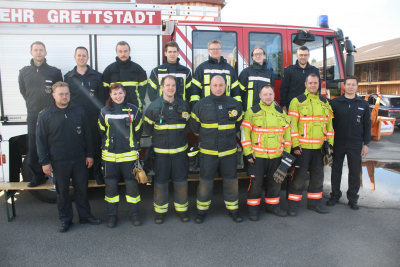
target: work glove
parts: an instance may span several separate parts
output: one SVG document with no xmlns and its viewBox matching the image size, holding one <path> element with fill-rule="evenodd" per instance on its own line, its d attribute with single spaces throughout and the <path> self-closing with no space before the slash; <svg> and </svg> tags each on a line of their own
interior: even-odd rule
<svg viewBox="0 0 400 267">
<path fill-rule="evenodd" d="M 196 146 L 194 146 L 190 148 L 187 154 L 188 154 L 189 160 L 189 171 L 193 172 L 195 171 L 199 171 L 200 163 L 199 155 L 200 149 Z"/>
<path fill-rule="evenodd" d="M 143 169 L 148 175 L 154 167 L 154 157 L 155 153 L 154 152 L 154 148 L 152 144 L 148 149 L 144 160 L 143 167 Z"/>
<path fill-rule="evenodd" d="M 280 166 L 279 166 L 273 176 L 275 181 L 278 183 L 282 183 L 286 177 L 287 171 L 294 163 L 296 159 L 296 157 L 286 152 L 283 152 Z"/>
<path fill-rule="evenodd" d="M 323 155 L 324 166 L 325 165 L 329 165 L 331 168 L 333 163 L 333 158 L 331 154 L 331 149 L 333 149 L 333 147 L 326 141 L 324 141 L 324 143 L 322 147 L 321 148 L 321 152 Z"/>
</svg>

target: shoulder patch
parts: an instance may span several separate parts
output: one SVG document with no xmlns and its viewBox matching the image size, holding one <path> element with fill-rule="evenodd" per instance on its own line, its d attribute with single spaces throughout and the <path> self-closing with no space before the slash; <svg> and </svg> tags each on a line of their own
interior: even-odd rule
<svg viewBox="0 0 400 267">
<path fill-rule="evenodd" d="M 251 110 L 254 112 L 252 113 L 258 113 L 261 109 L 260 105 L 258 104 L 252 107 L 251 106 Z"/>
<path fill-rule="evenodd" d="M 306 101 L 307 98 L 305 94 L 304 93 L 296 97 L 300 103 L 301 103 L 305 101 Z"/>
<path fill-rule="evenodd" d="M 323 103 L 327 103 L 327 99 L 320 95 L 319 94 L 319 98 Z"/>
<path fill-rule="evenodd" d="M 275 106 L 276 111 L 280 112 L 278 113 L 283 113 L 283 109 L 280 107 L 276 105 Z"/>
</svg>

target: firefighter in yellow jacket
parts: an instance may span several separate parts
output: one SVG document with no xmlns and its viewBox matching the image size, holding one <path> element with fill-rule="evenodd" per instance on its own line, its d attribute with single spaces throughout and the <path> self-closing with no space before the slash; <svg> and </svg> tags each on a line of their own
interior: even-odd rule
<svg viewBox="0 0 400 267">
<path fill-rule="evenodd" d="M 325 141 L 327 141 L 332 152 L 334 133 L 332 126 L 332 110 L 326 99 L 318 94 L 319 80 L 318 76 L 313 73 L 308 76 L 305 82 L 306 89 L 304 93 L 298 96 L 291 101 L 288 114 L 292 120 L 292 127 L 291 134 L 293 151 L 297 158 L 294 166 L 295 168 L 293 178 L 289 186 L 289 207 L 288 214 L 291 216 L 297 216 L 297 208 L 302 198 L 302 193 L 308 170 L 310 173 L 310 180 L 307 192 L 307 208 L 323 214 L 329 213 L 322 205 L 322 199 L 324 172 L 323 154 L 321 153 L 321 149 Z"/>
<path fill-rule="evenodd" d="M 287 166 L 283 173 L 291 166 L 286 165 L 283 160 L 287 156 L 291 157 L 294 163 L 294 157 L 289 154 L 291 149 L 290 126 L 290 117 L 286 115 L 282 109 L 274 104 L 274 89 L 268 84 L 261 87 L 259 95 L 261 102 L 247 110 L 241 126 L 242 143 L 244 154 L 249 163 L 248 168 L 248 172 L 251 178 L 247 194 L 248 216 L 250 220 L 257 221 L 259 217 L 259 208 L 261 201 L 262 187 L 263 181 L 265 188 L 265 195 L 266 211 L 275 215 L 282 217 L 287 216 L 287 212 L 280 209 L 280 199 L 281 183 L 284 179 L 277 181 L 274 178 L 274 174 L 280 166 Z"/>
</svg>

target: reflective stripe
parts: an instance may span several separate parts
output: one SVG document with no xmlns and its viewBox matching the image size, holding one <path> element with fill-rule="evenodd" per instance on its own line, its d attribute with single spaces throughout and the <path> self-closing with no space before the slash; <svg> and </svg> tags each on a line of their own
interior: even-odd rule
<svg viewBox="0 0 400 267">
<path fill-rule="evenodd" d="M 206 74 L 206 73 L 209 74 L 230 74 L 230 70 L 225 70 L 209 69 L 205 69 L 203 73 Z"/>
<path fill-rule="evenodd" d="M 303 125 L 303 137 L 306 138 L 307 136 L 307 125 L 305 122 Z"/>
<path fill-rule="evenodd" d="M 99 127 L 102 131 L 105 131 L 105 127 L 101 124 L 100 119 L 98 119 L 98 123 Z"/>
<path fill-rule="evenodd" d="M 140 195 L 135 198 L 136 197 L 132 197 L 128 195 L 126 195 L 126 201 L 129 203 L 133 203 L 135 204 L 140 202 L 141 200 Z"/>
<path fill-rule="evenodd" d="M 278 198 L 265 198 L 265 203 L 270 204 L 279 204 L 280 200 L 280 197 L 276 197 Z"/>
<path fill-rule="evenodd" d="M 115 153 L 108 152 L 107 150 L 103 150 L 102 153 L 102 159 L 106 161 L 117 162 L 123 162 L 134 161 L 138 159 L 138 151 L 133 151 L 122 153 L 115 154 Z"/>
<path fill-rule="evenodd" d="M 158 213 L 166 213 L 168 210 L 168 203 L 164 205 L 160 206 L 154 203 L 154 210 Z"/>
<path fill-rule="evenodd" d="M 249 89 L 253 89 L 254 85 L 254 83 L 249 81 L 248 83 L 248 87 Z"/>
<path fill-rule="evenodd" d="M 271 148 L 255 146 L 252 146 L 252 150 L 258 153 L 274 154 L 281 153 L 283 152 L 283 148 L 282 146 L 278 148 Z"/>
<path fill-rule="evenodd" d="M 282 127 L 252 127 L 251 130 L 252 132 L 257 133 L 264 133 L 269 134 L 273 133 L 278 134 L 283 134 L 284 132 L 284 128 Z"/>
<path fill-rule="evenodd" d="M 109 202 L 110 203 L 115 203 L 119 202 L 119 195 L 118 195 L 114 197 L 109 197 L 105 196 L 105 201 Z"/>
<path fill-rule="evenodd" d="M 186 78 L 186 74 L 182 73 L 164 73 L 166 74 L 162 73 L 164 74 L 158 74 L 158 75 L 159 78 L 163 78 L 169 75 L 171 75 L 175 77 L 184 78 Z"/>
<path fill-rule="evenodd" d="M 268 78 L 256 76 L 249 76 L 248 79 L 250 81 L 255 81 L 259 80 L 257 81 L 262 81 L 270 83 L 272 81 Z"/>
<path fill-rule="evenodd" d="M 129 116 L 129 114 L 106 114 L 105 117 L 105 119 L 121 119 L 128 118 Z"/>
<path fill-rule="evenodd" d="M 184 203 L 186 204 L 181 204 L 174 202 L 175 210 L 179 212 L 183 212 L 187 211 L 188 207 L 188 202 Z"/>
<path fill-rule="evenodd" d="M 201 89 L 202 89 L 202 86 L 200 82 L 193 78 L 191 82 L 197 86 Z"/>
<path fill-rule="evenodd" d="M 140 82 L 139 81 L 138 86 L 143 86 L 147 84 L 147 80 L 144 81 Z"/>
<path fill-rule="evenodd" d="M 251 146 L 252 145 L 250 140 L 245 140 L 247 141 L 242 141 L 241 143 L 243 148 L 246 147 Z"/>
<path fill-rule="evenodd" d="M 157 90 L 157 86 L 149 77 L 149 80 L 148 80 L 151 87 L 155 89 L 156 90 Z"/>
<path fill-rule="evenodd" d="M 201 123 L 201 127 L 206 128 L 218 128 L 218 123 L 214 123 L 210 124 L 206 123 Z"/>
<path fill-rule="evenodd" d="M 303 144 L 323 144 L 324 140 L 324 138 L 319 139 L 315 139 L 309 138 L 310 139 L 304 138 L 299 138 L 299 142 Z"/>
<path fill-rule="evenodd" d="M 198 150 L 194 151 L 187 153 L 188 157 L 192 157 L 197 155 L 197 154 L 201 151 Z"/>
<path fill-rule="evenodd" d="M 138 124 L 135 128 L 136 133 L 138 131 L 139 131 L 140 128 L 143 122 L 143 121 L 141 118 Z"/>
<path fill-rule="evenodd" d="M 248 94 L 247 105 L 247 109 L 251 108 L 253 105 L 253 90 L 248 90 Z"/>
<path fill-rule="evenodd" d="M 145 115 L 144 120 L 150 124 L 154 124 L 155 122 L 151 120 L 146 116 Z"/>
<path fill-rule="evenodd" d="M 252 129 L 252 126 L 250 122 L 243 120 L 241 126 L 244 127 L 251 129 Z"/>
<path fill-rule="evenodd" d="M 329 120 L 328 117 L 320 116 L 299 116 L 299 122 L 326 122 L 326 124 Z"/>
<path fill-rule="evenodd" d="M 204 87 L 204 91 L 205 97 L 210 95 L 210 86 L 209 85 L 205 85 Z"/>
<path fill-rule="evenodd" d="M 206 149 L 200 148 L 200 152 L 204 154 L 213 155 L 218 155 L 218 157 L 221 157 L 229 155 L 236 153 L 237 149 L 236 146 L 235 148 L 227 151 L 221 152 L 216 151 L 212 150 L 208 150 Z"/>
<path fill-rule="evenodd" d="M 183 83 L 184 85 L 183 88 L 184 86 L 182 98 L 186 103 L 186 89 L 185 91 L 186 85 L 185 87 L 186 81 L 186 77 L 183 77 Z"/>
<path fill-rule="evenodd" d="M 218 130 L 222 130 L 233 129 L 235 128 L 235 125 L 233 124 L 224 125 L 220 125 L 217 123 L 208 124 L 206 123 L 201 123 L 201 127 L 206 128 L 218 128 Z"/>
<path fill-rule="evenodd" d="M 242 120 L 242 119 L 244 115 L 244 111 L 242 111 L 241 117 L 240 115 L 236 121 L 238 121 Z"/>
<path fill-rule="evenodd" d="M 191 82 L 190 81 L 187 85 L 186 83 L 185 89 L 187 89 L 191 86 Z"/>
<path fill-rule="evenodd" d="M 110 83 L 110 88 L 113 84 L 117 84 L 118 83 L 123 85 L 124 86 L 137 86 L 138 84 L 138 82 L 134 81 L 126 81 L 124 82 L 116 82 Z"/>
<path fill-rule="evenodd" d="M 289 193 L 288 199 L 294 201 L 301 201 L 302 197 L 302 195 L 292 194 Z"/>
<path fill-rule="evenodd" d="M 244 91 L 245 91 L 245 88 L 247 87 L 244 86 L 239 82 L 240 89 Z"/>
<path fill-rule="evenodd" d="M 232 97 L 239 102 L 242 102 L 242 100 L 240 96 L 234 96 L 236 97 Z"/>
<path fill-rule="evenodd" d="M 231 89 L 235 88 L 236 86 L 240 86 L 238 85 L 240 84 L 238 80 L 231 85 Z"/>
<path fill-rule="evenodd" d="M 192 95 L 190 98 L 190 102 L 195 101 L 199 101 L 200 100 L 200 96 L 196 95 Z"/>
<path fill-rule="evenodd" d="M 322 192 L 316 193 L 312 193 L 308 192 L 307 194 L 307 198 L 310 199 L 321 199 L 322 197 Z"/>
<path fill-rule="evenodd" d="M 106 136 L 105 146 L 108 147 L 109 145 L 109 132 L 110 126 L 108 122 L 108 120 L 109 119 L 105 118 L 105 122 L 107 127 Z"/>
<path fill-rule="evenodd" d="M 190 114 L 192 118 L 196 120 L 196 121 L 200 123 L 200 121 L 196 114 L 194 112 L 190 112 L 192 113 Z"/>
<path fill-rule="evenodd" d="M 259 199 L 247 199 L 247 205 L 253 206 L 257 206 L 260 205 L 261 199 L 262 198 L 257 198 Z"/>
<path fill-rule="evenodd" d="M 231 84 L 231 77 L 232 76 L 228 75 L 226 77 L 227 82 L 226 87 L 226 95 L 229 96 L 230 96 Z"/>
<path fill-rule="evenodd" d="M 210 75 L 204 75 L 204 84 L 208 84 L 206 85 L 210 84 Z"/>
<path fill-rule="evenodd" d="M 165 68 L 167 69 L 158 69 L 158 71 L 167 71 L 169 69 Z"/>
<path fill-rule="evenodd" d="M 110 84 L 103 82 L 103 87 L 110 87 Z"/>
<path fill-rule="evenodd" d="M 227 209 L 230 210 L 234 210 L 238 209 L 238 200 L 237 200 L 233 202 L 224 201 Z"/>
<path fill-rule="evenodd" d="M 186 124 L 171 124 L 161 125 L 155 124 L 154 127 L 154 129 L 161 130 L 172 129 L 170 130 L 175 129 L 184 129 L 186 126 Z"/>
<path fill-rule="evenodd" d="M 297 137 L 299 137 L 299 133 L 297 132 L 292 132 L 291 135 L 292 138 Z"/>
<path fill-rule="evenodd" d="M 163 149 L 154 147 L 154 152 L 165 154 L 174 154 L 184 151 L 188 148 L 188 144 L 187 144 L 183 147 L 182 147 L 174 149 Z"/>
<path fill-rule="evenodd" d="M 202 202 L 198 200 L 197 201 L 197 209 L 202 210 L 208 210 L 211 203 L 211 200 L 206 202 Z"/>
<path fill-rule="evenodd" d="M 327 131 L 327 134 L 325 134 L 329 137 L 334 137 L 334 132 L 332 131 Z"/>
<path fill-rule="evenodd" d="M 292 142 L 290 141 L 285 140 L 284 144 L 285 148 L 286 146 L 291 147 L 292 146 Z"/>
<path fill-rule="evenodd" d="M 294 117 L 299 118 L 299 113 L 298 112 L 293 110 L 289 110 L 288 113 L 288 115 Z"/>
</svg>

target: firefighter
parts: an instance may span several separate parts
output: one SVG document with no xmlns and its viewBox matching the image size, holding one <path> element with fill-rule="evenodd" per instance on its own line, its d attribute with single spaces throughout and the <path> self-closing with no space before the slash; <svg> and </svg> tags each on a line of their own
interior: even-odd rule
<svg viewBox="0 0 400 267">
<path fill-rule="evenodd" d="M 104 184 L 104 180 L 101 168 L 101 138 L 97 126 L 97 122 L 100 110 L 105 104 L 104 93 L 104 89 L 102 81 L 102 77 L 100 73 L 90 67 L 87 63 L 89 59 L 88 50 L 84 47 L 76 47 L 74 58 L 77 64 L 74 69 L 68 72 L 64 77 L 65 82 L 69 83 L 71 95 L 71 101 L 80 106 L 84 109 L 88 117 L 93 139 L 94 151 L 94 161 L 93 166 L 90 170 L 96 180 L 97 184 Z"/>
<path fill-rule="evenodd" d="M 333 123 L 335 134 L 333 152 L 333 161 L 331 179 L 332 190 L 330 199 L 325 203 L 329 206 L 334 206 L 338 201 L 342 195 L 340 188 L 342 176 L 343 163 L 345 155 L 347 156 L 348 168 L 349 169 L 347 198 L 351 209 L 358 210 L 358 193 L 360 186 L 360 177 L 362 156 L 367 156 L 368 152 L 371 135 L 371 114 L 368 102 L 362 99 L 356 95 L 358 84 L 358 79 L 354 76 L 348 76 L 345 80 L 345 93 L 339 97 L 334 99 L 330 103 L 334 114 Z"/>
<path fill-rule="evenodd" d="M 334 132 L 332 126 L 332 111 L 330 105 L 324 97 L 320 96 L 318 91 L 319 85 L 319 78 L 317 74 L 312 73 L 306 78 L 305 85 L 306 89 L 304 93 L 294 98 L 290 104 L 288 115 L 291 117 L 292 123 L 291 137 L 292 139 L 292 147 L 297 158 L 294 166 L 295 168 L 293 177 L 289 185 L 289 207 L 288 214 L 291 216 L 297 216 L 297 208 L 302 198 L 302 194 L 308 170 L 310 173 L 310 180 L 307 192 L 307 208 L 323 214 L 329 213 L 322 205 L 322 198 L 324 174 L 324 167 L 323 156 L 321 149 L 326 139 L 331 149 L 333 148 Z"/>
<path fill-rule="evenodd" d="M 27 133 L 29 150 L 28 151 L 28 165 L 33 175 L 32 180 L 27 186 L 30 187 L 35 187 L 46 182 L 45 175 L 42 170 L 37 153 L 36 138 L 36 129 L 38 114 L 39 112 L 50 105 L 52 101 L 52 85 L 59 81 L 63 81 L 62 75 L 60 70 L 47 64 L 46 59 L 47 52 L 44 43 L 37 41 L 30 45 L 32 58 L 29 66 L 26 66 L 20 70 L 18 79 L 19 83 L 20 92 L 26 102 L 27 112 Z"/>
<path fill-rule="evenodd" d="M 261 200 L 262 188 L 263 181 L 265 188 L 265 202 L 267 207 L 266 211 L 277 216 L 283 217 L 287 216 L 287 212 L 280 209 L 280 199 L 281 183 L 276 182 L 273 176 L 282 162 L 282 152 L 290 153 L 292 143 L 290 136 L 290 118 L 284 113 L 282 109 L 274 104 L 274 89 L 269 85 L 265 85 L 260 88 L 259 97 L 262 101 L 246 111 L 242 125 L 242 139 L 243 153 L 248 161 L 251 174 L 251 179 L 247 194 L 247 203 L 249 212 L 248 217 L 250 220 L 257 221 L 259 217 L 259 208 Z"/>
<path fill-rule="evenodd" d="M 211 94 L 198 102 L 193 108 L 189 122 L 190 128 L 195 134 L 199 136 L 200 150 L 200 180 L 197 192 L 197 214 L 195 220 L 196 223 L 202 223 L 205 217 L 211 203 L 214 178 L 218 169 L 222 176 L 223 180 L 223 189 L 224 199 L 226 207 L 229 211 L 229 216 L 236 222 L 241 222 L 242 219 L 238 212 L 238 180 L 236 171 L 237 169 L 237 157 L 236 153 L 237 149 L 236 133 L 239 131 L 242 119 L 244 114 L 240 103 L 229 96 L 224 95 L 226 86 L 224 77 L 217 75 L 211 79 Z"/>
<path fill-rule="evenodd" d="M 281 85 L 280 90 L 280 103 L 282 108 L 287 112 L 289 105 L 294 98 L 301 94 L 305 91 L 304 83 L 309 74 L 314 73 L 320 78 L 319 70 L 315 67 L 309 64 L 308 59 L 309 61 L 310 54 L 309 50 L 306 46 L 302 46 L 297 49 L 296 57 L 297 57 L 296 64 L 285 67 Z M 319 85 L 319 94 L 321 91 L 321 85 Z"/>
<path fill-rule="evenodd" d="M 208 60 L 202 63 L 197 67 L 192 80 L 190 102 L 191 106 L 193 106 L 202 98 L 206 97 L 210 95 L 210 82 L 212 78 L 216 75 L 223 77 L 226 85 L 226 90 L 224 94 L 232 97 L 241 103 L 240 89 L 239 82 L 235 71 L 233 67 L 221 56 L 222 52 L 222 43 L 218 40 L 213 40 L 208 43 L 208 48 L 209 56 Z"/>
<path fill-rule="evenodd" d="M 97 219 L 92 215 L 87 193 L 88 181 L 88 175 L 87 168 L 91 167 L 93 163 L 93 147 L 91 131 L 86 113 L 82 108 L 70 101 L 70 93 L 68 84 L 64 82 L 57 82 L 52 87 L 54 99 L 48 108 L 39 113 L 36 132 L 37 138 L 37 151 L 43 172 L 53 178 L 55 187 L 57 194 L 57 206 L 61 223 L 60 232 L 66 232 L 72 224 L 73 214 L 72 202 L 69 193 L 69 188 L 71 181 L 74 188 L 75 202 L 79 217 L 79 222 L 83 224 L 88 223 L 94 225 L 103 223 L 100 219 Z"/>
<path fill-rule="evenodd" d="M 191 84 L 192 77 L 189 69 L 184 66 L 179 64 L 179 47 L 177 43 L 172 40 L 164 45 L 165 64 L 159 66 L 153 69 L 149 78 L 148 83 L 147 89 L 149 97 L 152 102 L 162 95 L 162 90 L 160 90 L 161 80 L 168 75 L 174 76 L 176 80 L 176 89 L 175 98 L 183 99 L 186 103 L 189 99 L 188 95 Z"/>
<path fill-rule="evenodd" d="M 116 83 L 110 86 L 110 97 L 107 101 L 107 105 L 101 110 L 98 122 L 99 127 L 102 138 L 102 153 L 103 167 L 105 179 L 105 199 L 107 202 L 107 206 L 109 218 L 107 226 L 113 229 L 117 224 L 118 205 L 120 197 L 118 191 L 118 182 L 121 176 L 125 182 L 126 190 L 126 200 L 129 204 L 129 212 L 133 225 L 140 226 L 141 222 L 139 216 L 139 203 L 141 199 L 138 187 L 138 183 L 132 171 L 138 158 L 139 142 L 143 128 L 142 127 L 142 117 L 139 109 L 134 105 L 127 102 L 125 89 L 121 83 Z"/>
<path fill-rule="evenodd" d="M 146 132 L 152 139 L 155 155 L 154 174 L 154 207 L 156 214 L 155 221 L 158 225 L 163 223 L 167 212 L 169 199 L 168 188 L 170 177 L 174 185 L 174 206 L 182 222 L 188 222 L 189 218 L 187 214 L 188 204 L 187 194 L 188 184 L 187 179 L 188 175 L 189 163 L 187 152 L 188 148 L 188 142 L 187 138 L 188 128 L 188 121 L 190 114 L 190 109 L 188 104 L 183 100 L 176 97 L 176 76 L 168 75 L 162 78 L 161 83 L 162 96 L 155 101 L 147 108 L 144 119 L 144 127 Z"/>
<path fill-rule="evenodd" d="M 126 92 L 126 101 L 133 104 L 139 108 L 141 112 L 144 104 L 144 100 L 146 92 L 147 76 L 145 70 L 139 65 L 131 60 L 130 54 L 131 50 L 129 45 L 126 41 L 121 41 L 117 43 L 116 50 L 117 57 L 115 62 L 107 66 L 103 73 L 103 83 L 104 87 L 111 87 L 114 83 L 119 83 L 123 85 Z M 107 89 L 106 92 L 106 100 L 109 97 Z"/>
<path fill-rule="evenodd" d="M 251 55 L 254 64 L 250 66 L 243 70 L 239 76 L 239 79 L 241 91 L 242 105 L 244 111 L 246 111 L 253 106 L 257 105 L 260 101 L 259 95 L 260 93 L 260 89 L 265 85 L 270 84 L 273 89 L 275 80 L 273 71 L 267 68 L 266 53 L 262 47 L 257 46 L 252 50 Z"/>
</svg>

